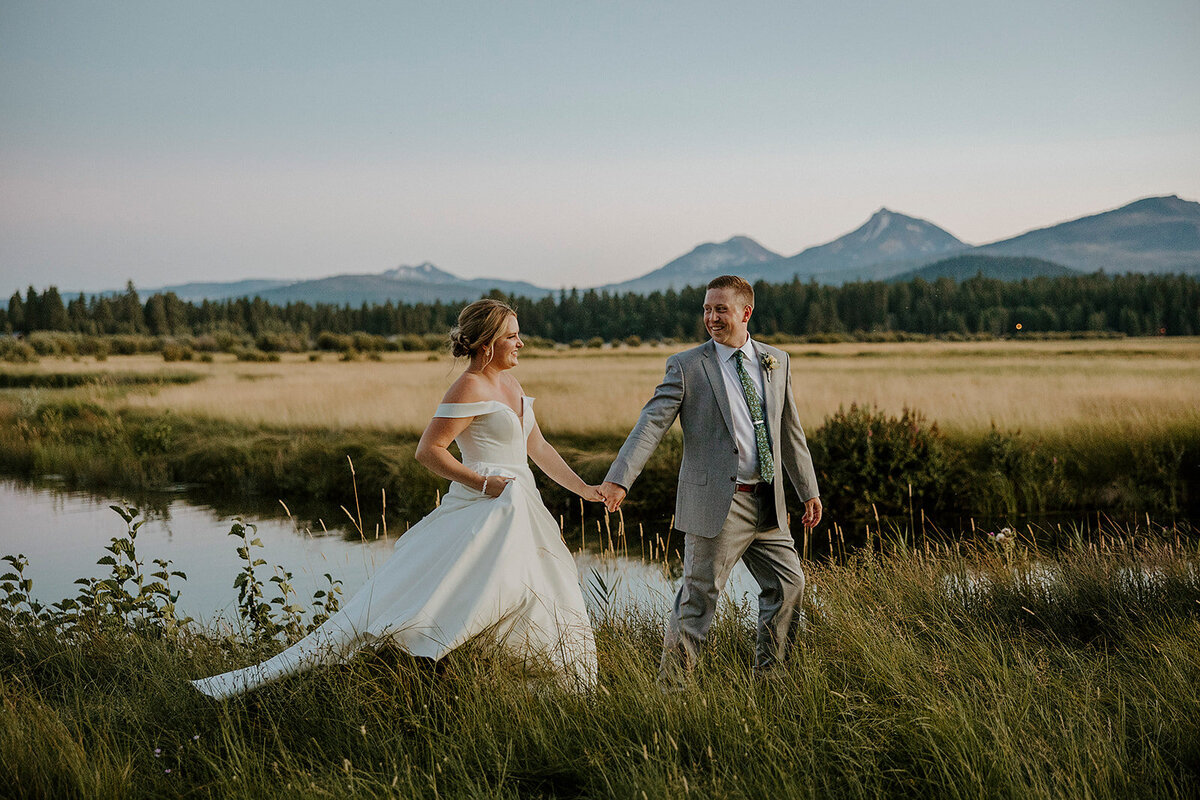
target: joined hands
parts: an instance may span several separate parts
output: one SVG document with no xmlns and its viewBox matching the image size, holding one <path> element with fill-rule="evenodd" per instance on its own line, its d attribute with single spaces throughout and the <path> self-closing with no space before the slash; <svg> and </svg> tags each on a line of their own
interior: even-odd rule
<svg viewBox="0 0 1200 800">
<path fill-rule="evenodd" d="M 600 485 L 598 490 L 608 512 L 612 513 L 617 511 L 622 503 L 627 493 L 626 489 L 618 484 L 608 481 L 606 481 Z"/>
<path fill-rule="evenodd" d="M 583 489 L 578 493 L 583 500 L 591 502 L 604 502 L 604 497 L 601 492 L 599 486 L 595 485 L 585 485 Z"/>
<path fill-rule="evenodd" d="M 586 485 L 579 494 L 584 500 L 603 503 L 607 511 L 611 513 L 618 509 L 626 493 L 624 489 L 618 485 L 610 482 L 606 482 L 600 485 Z"/>
</svg>

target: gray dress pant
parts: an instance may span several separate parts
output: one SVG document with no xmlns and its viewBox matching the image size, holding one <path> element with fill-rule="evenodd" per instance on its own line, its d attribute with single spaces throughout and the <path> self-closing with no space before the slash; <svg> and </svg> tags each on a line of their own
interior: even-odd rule
<svg viewBox="0 0 1200 800">
<path fill-rule="evenodd" d="M 703 650 L 720 595 L 736 562 L 741 558 L 760 587 L 756 650 L 756 669 L 767 669 L 784 658 L 803 595 L 805 579 L 792 537 L 775 526 L 765 530 L 758 529 L 760 499 L 751 493 L 735 492 L 729 516 L 719 534 L 712 539 L 686 534 L 682 582 L 668 621 L 660 670 L 660 681 L 668 685 L 677 683 L 685 672 L 695 666 Z"/>
</svg>

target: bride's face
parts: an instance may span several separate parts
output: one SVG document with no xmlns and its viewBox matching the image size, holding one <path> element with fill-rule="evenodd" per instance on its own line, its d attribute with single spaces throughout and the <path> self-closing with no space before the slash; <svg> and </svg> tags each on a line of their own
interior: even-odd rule
<svg viewBox="0 0 1200 800">
<path fill-rule="evenodd" d="M 518 352 L 524 345 L 519 335 L 519 326 L 516 316 L 509 316 L 505 327 L 497 340 L 493 343 L 491 365 L 500 369 L 508 369 L 516 366 L 518 362 Z"/>
</svg>

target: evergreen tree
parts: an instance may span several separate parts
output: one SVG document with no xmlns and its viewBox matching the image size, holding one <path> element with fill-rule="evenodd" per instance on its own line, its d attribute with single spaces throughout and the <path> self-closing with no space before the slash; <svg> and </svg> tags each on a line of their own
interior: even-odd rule
<svg viewBox="0 0 1200 800">
<path fill-rule="evenodd" d="M 25 310 L 25 304 L 19 292 L 14 292 L 9 301 L 7 311 L 7 325 L 14 332 L 27 333 L 28 329 L 26 325 Z"/>
<path fill-rule="evenodd" d="M 68 320 L 65 306 L 57 288 L 51 285 L 43 294 L 41 298 L 41 309 L 43 328 L 47 330 L 62 331 L 68 330 Z"/>
<path fill-rule="evenodd" d="M 41 310 L 41 299 L 37 291 L 32 285 L 27 288 L 24 305 L 25 315 L 24 330 L 28 333 L 43 329 L 43 316 Z"/>
</svg>

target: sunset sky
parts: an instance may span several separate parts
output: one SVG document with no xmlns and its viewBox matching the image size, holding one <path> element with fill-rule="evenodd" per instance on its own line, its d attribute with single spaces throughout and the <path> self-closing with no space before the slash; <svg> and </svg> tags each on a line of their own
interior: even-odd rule
<svg viewBox="0 0 1200 800">
<path fill-rule="evenodd" d="M 549 286 L 589 286 L 636 277 L 703 243 L 742 233 L 787 256 L 850 231 L 881 206 L 934 222 L 970 243 L 981 243 L 1162 193 L 1200 201 L 1200 2 L 1194 0 L 859 3 L 449 2 L 0 2 L 0 291 L 55 285 L 66 291 L 261 277 L 297 279 L 427 262 L 464 277 L 499 276 Z"/>
</svg>

